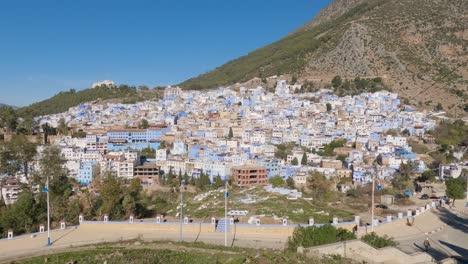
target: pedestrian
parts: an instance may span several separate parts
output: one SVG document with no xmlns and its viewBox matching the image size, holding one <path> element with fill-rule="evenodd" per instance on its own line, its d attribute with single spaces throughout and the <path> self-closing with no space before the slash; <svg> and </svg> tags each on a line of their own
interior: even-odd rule
<svg viewBox="0 0 468 264">
<path fill-rule="evenodd" d="M 353 228 L 353 232 L 356 236 L 358 231 L 358 227 L 356 224 Z"/>
<path fill-rule="evenodd" d="M 423 244 L 424 244 L 425 249 L 425 253 L 426 251 L 427 253 L 430 246 L 429 238 L 426 237 L 426 238 Z"/>
</svg>

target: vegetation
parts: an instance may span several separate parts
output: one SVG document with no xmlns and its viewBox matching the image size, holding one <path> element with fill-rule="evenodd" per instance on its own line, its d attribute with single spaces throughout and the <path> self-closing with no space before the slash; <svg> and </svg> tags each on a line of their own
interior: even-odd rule
<svg viewBox="0 0 468 264">
<path fill-rule="evenodd" d="M 36 144 L 29 142 L 24 135 L 14 135 L 11 140 L 0 145 L 0 173 L 5 173 L 9 175 L 13 175 L 21 171 L 28 179 L 29 177 L 29 167 L 37 153 L 36 148 Z"/>
<path fill-rule="evenodd" d="M 271 178 L 270 177 L 269 181 L 272 185 L 274 187 L 284 187 L 285 183 L 286 182 L 282 179 L 283 178 L 279 176 L 275 176 Z"/>
<path fill-rule="evenodd" d="M 141 129 L 147 129 L 149 126 L 149 124 L 147 120 L 146 119 L 142 119 L 138 125 L 138 128 Z"/>
<path fill-rule="evenodd" d="M 298 165 L 299 163 L 298 159 L 295 157 L 294 157 L 291 162 L 291 165 Z"/>
<path fill-rule="evenodd" d="M 299 246 L 306 247 L 310 247 L 333 243 L 349 240 L 356 239 L 355 234 L 345 229 L 341 228 L 337 228 L 333 226 L 327 224 L 319 227 L 315 226 L 302 227 L 298 227 L 294 230 L 293 235 L 289 238 L 288 243 L 288 250 L 296 251 Z"/>
<path fill-rule="evenodd" d="M 297 145 L 293 143 L 285 143 L 276 145 L 275 157 L 281 159 L 286 160 L 288 155 L 291 155 L 292 153 L 293 148 Z"/>
<path fill-rule="evenodd" d="M 361 237 L 361 240 L 372 246 L 376 248 L 380 248 L 393 246 L 397 246 L 399 242 L 394 241 L 394 239 L 387 236 L 386 235 L 382 236 L 378 236 L 375 232 L 371 232 L 371 233 L 365 235 Z"/>
<path fill-rule="evenodd" d="M 452 178 L 448 179 L 445 181 L 446 187 L 446 194 L 449 199 L 453 199 L 453 205 L 455 204 L 455 200 L 457 199 L 461 199 L 465 198 L 466 188 L 466 179 L 464 179 L 460 177 L 456 178 Z"/>
<path fill-rule="evenodd" d="M 77 106 L 81 103 L 90 102 L 98 100 L 119 99 L 126 99 L 126 102 L 136 102 L 158 97 L 158 90 L 138 90 L 133 86 L 124 85 L 116 86 L 111 86 L 109 87 L 104 85 L 98 87 L 77 91 L 73 89 L 63 92 L 61 92 L 46 100 L 32 104 L 31 105 L 17 110 L 19 116 L 38 116 L 58 113 L 66 111 L 71 107 Z"/>
<path fill-rule="evenodd" d="M 15 111 L 12 107 L 2 105 L 1 107 L 0 105 L 0 127 L 4 128 L 10 131 L 15 131 L 17 127 L 18 123 L 18 119 L 17 115 Z"/>
<path fill-rule="evenodd" d="M 417 178 L 417 181 L 420 182 L 434 182 L 436 178 L 436 173 L 432 170 L 427 170 L 423 172 L 420 177 Z"/>
<path fill-rule="evenodd" d="M 330 180 L 326 179 L 326 178 L 322 173 L 316 172 L 312 172 L 307 179 L 307 185 L 308 189 L 312 192 L 313 197 L 319 200 L 323 200 L 327 198 L 331 193 L 329 192 L 332 190 L 333 184 Z"/>
<path fill-rule="evenodd" d="M 148 159 L 152 159 L 156 158 L 156 150 L 150 147 L 146 148 L 145 148 L 141 150 L 140 157 L 143 158 Z"/>
<path fill-rule="evenodd" d="M 228 248 L 221 246 L 199 243 L 176 243 L 163 241 L 159 242 L 146 243 L 138 241 L 130 245 L 130 241 L 114 244 L 106 244 L 91 248 L 88 247 L 80 248 L 66 252 L 49 254 L 15 262 L 16 263 L 32 264 L 39 263 L 100 263 L 115 263 L 119 264 L 136 263 L 222 263 L 250 263 L 254 264 L 269 263 L 299 263 L 322 264 L 334 264 L 357 263 L 352 260 L 334 256 L 318 258 L 312 258 L 293 252 L 274 250 L 264 250 L 232 247 Z M 142 245 L 135 245 L 137 243 Z"/>
<path fill-rule="evenodd" d="M 81 130 L 79 130 L 77 131 L 72 133 L 72 137 L 75 138 L 85 138 L 87 134 L 85 134 L 87 133 Z"/>
<path fill-rule="evenodd" d="M 334 150 L 336 148 L 343 147 L 346 142 L 346 139 L 337 139 L 339 140 L 334 140 L 328 144 L 325 144 L 323 148 L 323 150 L 318 151 L 317 154 L 323 156 L 333 156 L 335 155 Z"/>
<path fill-rule="evenodd" d="M 448 150 L 451 147 L 464 146 L 468 146 L 468 125 L 461 120 L 457 120 L 453 122 L 443 122 L 437 126 L 437 128 L 433 131 L 433 135 L 436 139 L 436 142 L 441 145 L 444 150 Z"/>
<path fill-rule="evenodd" d="M 336 94 L 340 96 L 349 95 L 354 95 L 359 94 L 365 92 L 369 92 L 373 93 L 382 90 L 390 90 L 383 82 L 380 77 L 369 79 L 357 77 L 352 80 L 345 80 L 342 82 L 340 76 L 336 76 L 332 81 L 332 85 Z M 334 79 L 338 77 L 338 81 Z"/>
</svg>

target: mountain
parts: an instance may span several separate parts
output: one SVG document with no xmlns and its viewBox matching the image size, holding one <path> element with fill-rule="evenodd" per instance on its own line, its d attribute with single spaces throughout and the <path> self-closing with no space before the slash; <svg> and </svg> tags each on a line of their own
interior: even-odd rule
<svg viewBox="0 0 468 264">
<path fill-rule="evenodd" d="M 407 101 L 421 107 L 431 109 L 440 103 L 444 109 L 456 115 L 468 110 L 467 98 L 468 94 L 468 32 L 467 19 L 468 1 L 464 0 L 334 0 L 312 20 L 278 41 L 229 62 L 211 71 L 178 84 L 185 89 L 204 89 L 237 84 L 259 79 L 266 83 L 267 77 L 278 76 L 300 82 L 316 82 L 321 85 L 328 84 L 333 77 L 339 76 L 344 80 L 353 80 L 357 77 L 364 78 L 381 78 L 393 91 L 397 92 Z"/>
<path fill-rule="evenodd" d="M 162 98 L 162 89 L 156 89 L 152 90 L 144 86 L 138 88 L 126 85 L 112 86 L 107 86 L 104 85 L 93 88 L 86 89 L 79 91 L 72 90 L 61 92 L 50 98 L 40 102 L 34 103 L 26 107 L 18 109 L 19 116 L 38 116 L 59 113 L 66 111 L 70 108 L 86 102 L 101 101 L 108 101 L 110 100 L 125 103 L 135 103 L 141 101 Z"/>
</svg>

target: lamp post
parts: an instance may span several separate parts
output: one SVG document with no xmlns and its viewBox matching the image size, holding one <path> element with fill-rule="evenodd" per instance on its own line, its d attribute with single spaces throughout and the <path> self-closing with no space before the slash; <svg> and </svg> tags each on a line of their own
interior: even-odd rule
<svg viewBox="0 0 468 264">
<path fill-rule="evenodd" d="M 375 208 L 374 201 L 375 184 L 375 175 L 373 175 L 372 180 L 372 200 L 371 217 L 371 232 L 374 232 L 374 206 Z"/>
<path fill-rule="evenodd" d="M 180 229 L 179 242 L 182 242 L 183 238 L 183 204 L 183 196 L 184 180 L 181 180 L 180 193 Z"/>
<path fill-rule="evenodd" d="M 47 195 L 47 246 L 51 246 L 50 233 L 50 203 L 49 186 L 49 177 L 47 174 L 46 186 L 45 190 Z"/>
<path fill-rule="evenodd" d="M 225 216 L 224 225 L 225 223 L 224 232 L 225 247 L 227 247 L 227 199 L 229 195 L 228 191 L 227 190 L 227 179 L 225 182 Z"/>
</svg>

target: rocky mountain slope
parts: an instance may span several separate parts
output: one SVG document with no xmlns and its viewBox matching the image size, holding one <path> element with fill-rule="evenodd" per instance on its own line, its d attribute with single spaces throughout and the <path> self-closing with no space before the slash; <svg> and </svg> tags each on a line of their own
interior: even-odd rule
<svg viewBox="0 0 468 264">
<path fill-rule="evenodd" d="M 457 116 L 466 115 L 468 108 L 468 1 L 464 0 L 335 0 L 312 20 L 281 40 L 225 64 L 209 72 L 188 80 L 180 84 L 183 88 L 192 89 L 212 88 L 246 82 L 257 77 L 261 79 L 276 75 L 298 80 L 298 82 L 313 81 L 323 85 L 330 82 L 333 77 L 338 75 L 345 79 L 381 77 L 385 83 L 407 100 L 420 107 L 432 109 L 439 103 L 449 112 Z"/>
</svg>

